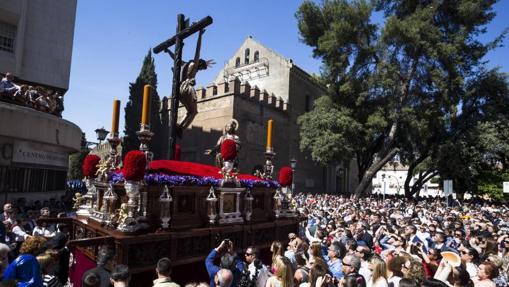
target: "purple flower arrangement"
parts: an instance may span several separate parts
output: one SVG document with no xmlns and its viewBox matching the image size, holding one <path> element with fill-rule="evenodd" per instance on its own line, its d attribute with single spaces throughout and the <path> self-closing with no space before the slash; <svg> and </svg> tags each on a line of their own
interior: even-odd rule
<svg viewBox="0 0 509 287">
<path fill-rule="evenodd" d="M 202 177 L 186 175 L 171 175 L 160 173 L 148 173 L 150 174 L 145 174 L 144 178 L 145 182 L 149 185 L 159 185 L 182 186 L 194 185 L 195 186 L 219 186 L 221 181 L 222 180 L 212 177 Z M 240 182 L 242 187 L 251 188 L 258 187 L 275 188 L 279 188 L 280 186 L 278 182 L 273 180 L 263 180 L 241 179 Z M 123 174 L 120 172 L 115 172 L 111 174 L 111 183 L 115 184 L 125 181 Z"/>
</svg>

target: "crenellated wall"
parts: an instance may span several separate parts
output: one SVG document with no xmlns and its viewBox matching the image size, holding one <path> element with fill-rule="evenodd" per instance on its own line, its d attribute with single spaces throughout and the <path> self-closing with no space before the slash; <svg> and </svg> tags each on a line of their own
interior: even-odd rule
<svg viewBox="0 0 509 287">
<path fill-rule="evenodd" d="M 274 148 L 276 152 L 276 175 L 280 166 L 290 164 L 290 159 L 295 159 L 297 163 L 294 176 L 296 191 L 311 192 L 328 192 L 344 194 L 357 184 L 355 164 L 349 163 L 340 163 L 323 166 L 313 161 L 309 151 L 301 151 L 300 146 L 299 127 L 297 123 L 300 116 L 313 109 L 314 101 L 327 93 L 326 88 L 316 82 L 310 74 L 300 68 L 292 61 L 258 42 L 249 36 L 226 63 L 224 68 L 220 71 L 211 85 L 197 90 L 198 106 L 199 112 L 192 125 L 203 127 L 204 131 L 215 129 L 221 131 L 226 123 L 233 117 L 240 122 L 239 135 L 243 143 L 240 155 L 242 167 L 251 169 L 253 165 L 262 163 L 266 137 L 266 127 L 268 119 L 274 119 Z"/>
<path fill-rule="evenodd" d="M 288 103 L 284 101 L 281 97 L 277 97 L 274 93 L 270 93 L 265 90 L 260 90 L 255 84 L 252 88 L 248 82 L 241 83 L 239 79 L 235 79 L 229 82 L 222 82 L 218 84 L 211 84 L 205 88 L 201 87 L 196 90 L 198 102 L 209 100 L 215 98 L 233 95 L 247 99 L 248 99 L 269 108 L 273 108 L 284 112 L 288 112 Z"/>
<path fill-rule="evenodd" d="M 288 153 L 289 149 L 287 142 L 287 128 L 289 124 L 288 104 L 269 91 L 262 90 L 246 82 L 241 84 L 240 80 L 236 79 L 229 82 L 223 82 L 216 85 L 210 85 L 206 88 L 197 88 L 198 112 L 191 126 L 184 133 L 183 141 L 179 142 L 182 147 L 182 160 L 213 164 L 214 156 L 203 156 L 204 151 L 215 146 L 219 137 L 223 134 L 224 126 L 233 118 L 237 119 L 240 127 L 238 133 L 242 143 L 238 158 L 241 173 L 251 173 L 255 166 L 263 164 L 266 141 L 267 123 L 270 118 L 274 121 L 273 140 L 275 152 L 277 153 L 275 160 L 276 171 L 273 175 L 277 177 L 277 172 L 281 166 L 288 165 L 289 157 Z M 185 116 L 186 110 L 181 106 L 179 110 L 179 122 Z"/>
</svg>

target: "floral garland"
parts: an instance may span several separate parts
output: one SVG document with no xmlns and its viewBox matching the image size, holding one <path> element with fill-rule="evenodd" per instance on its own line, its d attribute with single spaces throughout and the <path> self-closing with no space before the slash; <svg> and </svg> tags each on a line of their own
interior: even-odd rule
<svg viewBox="0 0 509 287">
<path fill-rule="evenodd" d="M 186 186 L 192 185 L 197 186 L 219 186 L 222 180 L 212 177 L 201 177 L 185 175 L 171 175 L 160 173 L 151 173 L 149 174 L 145 174 L 144 179 L 147 184 L 152 185 L 157 185 Z M 240 182 L 243 187 L 249 188 L 260 187 L 275 188 L 279 188 L 280 186 L 278 182 L 273 180 L 261 180 L 241 179 Z M 111 178 L 111 184 L 117 184 L 122 182 L 126 180 L 121 172 L 113 172 Z"/>
</svg>

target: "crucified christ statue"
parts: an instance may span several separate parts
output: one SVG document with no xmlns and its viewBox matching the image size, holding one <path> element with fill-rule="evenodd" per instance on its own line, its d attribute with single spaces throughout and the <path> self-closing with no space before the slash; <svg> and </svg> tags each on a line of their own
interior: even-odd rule
<svg viewBox="0 0 509 287">
<path fill-rule="evenodd" d="M 185 108 L 187 112 L 184 118 L 177 127 L 177 135 L 181 138 L 183 132 L 192 122 L 198 112 L 197 107 L 197 99 L 195 87 L 196 83 L 195 77 L 199 70 L 204 70 L 216 63 L 212 60 L 206 60 L 200 59 L 201 42 L 202 36 L 206 29 L 201 29 L 198 36 L 197 44 L 194 59 L 184 63 L 182 70 L 181 82 L 179 87 L 180 97 L 179 99 Z M 175 60 L 175 56 L 171 51 L 167 50 L 171 57 Z"/>
</svg>

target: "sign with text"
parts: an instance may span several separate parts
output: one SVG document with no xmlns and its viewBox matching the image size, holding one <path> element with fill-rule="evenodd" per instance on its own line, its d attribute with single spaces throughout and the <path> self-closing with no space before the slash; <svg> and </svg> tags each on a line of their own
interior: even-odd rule
<svg viewBox="0 0 509 287">
<path fill-rule="evenodd" d="M 444 196 L 448 196 L 453 194 L 453 181 L 451 180 L 444 180 L 443 183 L 443 192 Z"/>
<path fill-rule="evenodd" d="M 503 182 L 503 193 L 509 193 L 509 182 L 505 181 L 507 182 Z"/>
<path fill-rule="evenodd" d="M 15 141 L 14 143 L 12 161 L 11 162 L 43 165 L 63 167 L 68 167 L 68 154 L 60 152 L 55 148 L 50 146 L 22 141 Z"/>
<path fill-rule="evenodd" d="M 10 166 L 11 164 L 12 159 L 13 155 L 13 145 L 12 141 L 5 141 L 1 139 L 0 140 L 0 165 L 3 166 Z"/>
</svg>

